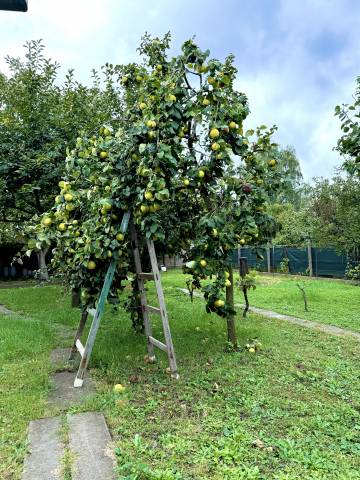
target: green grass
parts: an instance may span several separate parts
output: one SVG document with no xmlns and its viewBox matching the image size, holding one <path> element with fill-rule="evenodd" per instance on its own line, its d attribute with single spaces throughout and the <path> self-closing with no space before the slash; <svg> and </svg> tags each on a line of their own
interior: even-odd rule
<svg viewBox="0 0 360 480">
<path fill-rule="evenodd" d="M 302 277 L 271 275 L 261 275 L 257 275 L 257 289 L 249 291 L 249 299 L 250 305 L 301 318 L 350 329 L 360 332 L 360 286 L 351 284 L 346 281 L 313 279 L 306 277 Z M 179 285 L 186 289 L 185 277 L 180 270 L 169 271 L 165 284 L 175 288 Z M 303 299 L 297 283 L 304 284 L 308 302 L 309 312 L 305 312 Z M 242 291 L 235 289 L 235 301 L 241 305 L 244 301 Z M 240 278 L 235 271 L 235 280 Z"/>
<path fill-rule="evenodd" d="M 28 422 L 32 419 L 42 416 L 46 412 L 45 402 L 46 394 L 49 388 L 48 374 L 50 368 L 48 358 L 54 339 L 51 329 L 45 324 L 16 316 L 0 316 L 0 479 L 16 478 L 22 467 L 22 463 L 25 452 L 25 435 Z"/>
<path fill-rule="evenodd" d="M 264 347 L 255 355 L 242 348 L 237 352 L 226 352 L 225 320 L 205 313 L 203 301 L 196 298 L 193 303 L 176 288 L 182 286 L 176 273 L 167 272 L 163 277 L 174 342 L 181 376 L 179 381 L 172 381 L 165 373 L 167 363 L 163 353 L 159 351 L 157 364 L 146 364 L 143 358 L 146 352 L 144 338 L 133 333 L 127 315 L 121 310 L 115 313 L 108 309 L 98 335 L 91 363 L 92 372 L 98 383 L 98 394 L 85 405 L 71 410 L 98 409 L 104 412 L 115 440 L 119 480 L 192 480 L 196 479 L 231 480 L 360 479 L 360 392 L 358 387 L 360 360 L 360 344 L 353 340 L 332 336 L 254 315 L 245 320 L 239 317 L 237 327 L 240 347 L 244 346 L 250 338 L 258 338 Z M 1 425 L 0 462 L 0 478 L 18 479 L 19 466 L 24 453 L 24 438 L 27 421 L 47 413 L 43 403 L 47 389 L 48 355 L 54 343 L 53 335 L 56 324 L 75 325 L 78 314 L 69 308 L 69 297 L 63 295 L 59 287 L 52 286 L 39 289 L 0 290 L 0 303 L 23 312 L 23 319 L 0 317 L 0 335 L 7 331 L 7 341 L 1 345 L 1 376 L 4 364 L 8 366 L 1 384 Z M 27 374 L 20 386 L 11 384 L 18 361 L 18 354 L 22 359 L 23 376 L 35 364 L 31 377 Z M 112 392 L 114 383 L 124 383 L 127 391 L 121 396 Z M 161 338 L 160 320 L 155 316 L 154 334 Z M 21 399 L 24 394 L 23 381 L 27 386 L 27 406 Z M 13 399 L 8 397 L 8 385 L 12 385 Z M 21 403 L 15 409 L 11 404 L 14 400 Z M 154 293 L 151 288 L 150 296 L 154 305 Z M 11 475 L 11 466 L 18 473 Z M 26 346 L 21 337 L 26 334 Z"/>
<path fill-rule="evenodd" d="M 261 275 L 257 278 L 259 284 L 255 291 L 251 291 L 249 295 L 251 304 L 255 306 L 294 316 L 319 322 L 360 331 L 360 286 L 351 284 L 347 282 L 287 276 L 281 276 Z M 309 312 L 305 312 L 301 292 L 297 286 L 298 282 L 305 285 L 305 289 L 308 300 Z M 239 291 L 235 299 L 242 303 L 244 299 Z"/>
</svg>

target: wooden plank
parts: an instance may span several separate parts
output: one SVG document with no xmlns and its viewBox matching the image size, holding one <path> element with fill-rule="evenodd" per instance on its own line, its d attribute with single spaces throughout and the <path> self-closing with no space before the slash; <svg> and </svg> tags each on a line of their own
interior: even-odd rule
<svg viewBox="0 0 360 480">
<path fill-rule="evenodd" d="M 153 345 L 166 352 L 168 351 L 168 349 L 166 345 L 160 341 L 151 336 L 149 336 L 148 339 Z"/>
<path fill-rule="evenodd" d="M 155 314 L 161 315 L 161 312 L 160 308 L 148 305 L 146 305 L 145 308 L 147 312 L 152 313 L 157 313 Z"/>
<path fill-rule="evenodd" d="M 167 347 L 167 351 L 172 377 L 177 379 L 179 377 L 177 369 L 176 359 L 169 324 L 163 291 L 161 283 L 157 260 L 154 244 L 152 240 L 147 240 L 147 245 L 148 249 L 153 273 L 154 273 L 156 289 L 160 308 L 161 312 L 161 316 L 165 341 Z"/>
</svg>

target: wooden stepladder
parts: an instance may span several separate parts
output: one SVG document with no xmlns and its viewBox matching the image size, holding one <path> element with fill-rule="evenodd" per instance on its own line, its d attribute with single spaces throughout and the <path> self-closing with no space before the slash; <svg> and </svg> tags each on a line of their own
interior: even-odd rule
<svg viewBox="0 0 360 480">
<path fill-rule="evenodd" d="M 147 240 L 147 247 L 151 263 L 152 273 L 146 273 L 142 272 L 141 260 L 135 226 L 131 222 L 131 230 L 132 246 L 134 254 L 135 265 L 140 296 L 143 319 L 144 320 L 145 334 L 147 338 L 148 353 L 150 362 L 155 360 L 154 350 L 154 346 L 159 348 L 167 353 L 172 377 L 177 379 L 179 377 L 172 339 L 161 281 L 154 244 L 152 240 Z M 149 313 L 154 313 L 160 315 L 162 322 L 165 344 L 152 336 L 152 331 Z M 147 302 L 145 283 L 148 280 L 154 280 L 158 299 L 159 307 L 150 306 Z"/>
<path fill-rule="evenodd" d="M 147 247 L 149 254 L 152 270 L 151 274 L 142 272 L 140 253 L 135 225 L 131 221 L 130 225 L 132 245 L 134 256 L 138 285 L 140 292 L 141 306 L 147 342 L 149 361 L 155 361 L 154 347 L 157 347 L 167 353 L 172 377 L 177 379 L 179 376 L 177 370 L 177 366 L 164 297 L 153 240 L 147 240 Z M 77 352 L 80 354 L 81 360 L 80 365 L 74 383 L 74 387 L 82 387 L 84 378 L 96 337 L 104 311 L 106 302 L 114 276 L 116 269 L 116 260 L 112 259 L 108 268 L 101 293 L 97 304 L 96 309 L 89 309 L 83 312 L 75 336 L 69 359 L 70 361 L 74 359 Z M 162 321 L 165 343 L 158 340 L 152 336 L 152 331 L 149 313 L 154 313 L 160 315 Z M 159 308 L 148 305 L 147 302 L 145 282 L 150 280 L 154 280 L 159 304 Z M 88 314 L 92 315 L 93 319 L 87 340 L 85 346 L 82 344 L 80 339 L 84 330 Z M 127 211 L 122 220 L 120 230 L 123 234 L 127 231 L 130 219 L 130 215 Z"/>
</svg>

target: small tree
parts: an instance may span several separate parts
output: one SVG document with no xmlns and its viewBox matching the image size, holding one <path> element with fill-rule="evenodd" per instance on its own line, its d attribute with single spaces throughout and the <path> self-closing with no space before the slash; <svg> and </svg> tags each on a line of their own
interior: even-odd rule
<svg viewBox="0 0 360 480">
<path fill-rule="evenodd" d="M 243 312 L 243 317 L 246 318 L 248 312 L 250 307 L 248 296 L 248 291 L 251 289 L 255 290 L 256 288 L 256 273 L 255 271 L 251 271 L 242 276 L 240 276 L 240 279 L 238 285 L 241 289 L 243 293 L 245 304 L 245 306 Z"/>
</svg>

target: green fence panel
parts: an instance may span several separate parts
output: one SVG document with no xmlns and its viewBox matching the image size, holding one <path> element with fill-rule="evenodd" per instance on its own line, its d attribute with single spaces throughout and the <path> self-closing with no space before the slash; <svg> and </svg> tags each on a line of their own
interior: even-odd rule
<svg viewBox="0 0 360 480">
<path fill-rule="evenodd" d="M 247 259 L 248 267 L 256 269 L 260 271 L 266 271 L 267 269 L 266 249 L 261 249 L 261 252 L 264 258 L 262 260 L 258 258 L 251 248 L 245 247 L 240 248 L 240 253 L 241 257 L 246 257 Z M 239 262 L 237 259 L 237 263 L 236 266 L 239 267 Z"/>
<path fill-rule="evenodd" d="M 333 249 L 327 249 L 313 248 L 313 262 L 314 274 L 317 276 L 324 276 L 337 277 L 341 278 L 344 277 L 347 261 L 346 256 L 337 254 Z"/>
<path fill-rule="evenodd" d="M 312 247 L 312 254 L 313 272 L 315 276 L 322 276 L 344 278 L 347 263 L 354 263 L 345 255 L 338 254 L 335 250 L 328 248 L 316 248 Z M 274 272 L 279 271 L 280 265 L 284 258 L 289 258 L 289 273 L 294 274 L 304 274 L 308 273 L 308 253 L 307 248 L 297 248 L 282 246 L 270 247 L 270 258 L 271 270 Z M 250 268 L 254 268 L 260 271 L 267 271 L 266 247 L 262 249 L 264 259 L 260 261 L 250 247 L 242 247 L 240 250 L 241 257 L 246 257 Z M 234 250 L 231 255 L 231 259 L 234 266 L 238 267 L 239 263 L 238 256 L 238 251 Z"/>
</svg>

